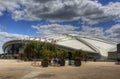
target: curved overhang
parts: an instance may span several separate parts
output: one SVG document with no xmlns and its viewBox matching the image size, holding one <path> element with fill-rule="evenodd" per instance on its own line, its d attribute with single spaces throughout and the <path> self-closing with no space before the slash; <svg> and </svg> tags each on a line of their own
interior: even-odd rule
<svg viewBox="0 0 120 79">
<path fill-rule="evenodd" d="M 31 40 L 14 40 L 10 41 L 7 41 L 7 42 L 3 44 L 2 49 L 5 53 L 5 48 L 10 45 L 12 44 L 16 44 L 20 43 L 20 44 L 24 43 L 24 44 L 30 41 Z"/>
</svg>

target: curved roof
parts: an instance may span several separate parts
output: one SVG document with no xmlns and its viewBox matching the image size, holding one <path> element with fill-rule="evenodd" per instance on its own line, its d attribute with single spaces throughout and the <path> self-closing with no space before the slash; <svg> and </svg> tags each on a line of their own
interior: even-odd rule
<svg viewBox="0 0 120 79">
<path fill-rule="evenodd" d="M 42 37 L 30 37 L 22 39 L 22 40 L 27 41 L 32 40 L 46 42 L 54 43 L 58 45 L 74 49 L 80 49 L 85 51 L 94 53 L 98 53 L 102 56 L 106 57 L 108 56 L 108 52 L 113 51 L 113 48 L 115 52 L 116 50 L 116 45 L 117 43 L 110 40 L 105 39 L 91 36 L 84 35 L 72 34 L 60 34 L 58 35 L 50 35 Z M 14 43 L 19 43 L 17 42 L 21 43 L 21 40 L 15 40 L 7 42 L 3 45 L 3 51 L 7 45 Z"/>
</svg>

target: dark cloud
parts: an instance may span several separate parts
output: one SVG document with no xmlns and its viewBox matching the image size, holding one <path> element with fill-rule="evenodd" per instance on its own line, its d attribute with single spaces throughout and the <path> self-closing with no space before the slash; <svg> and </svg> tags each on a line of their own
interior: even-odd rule
<svg viewBox="0 0 120 79">
<path fill-rule="evenodd" d="M 80 18 L 84 21 L 89 24 L 96 23 L 100 22 L 107 21 L 114 19 L 117 17 L 118 17 L 119 13 L 120 12 L 116 13 L 111 13 L 113 9 L 114 10 L 116 11 L 116 7 L 119 11 L 120 9 L 118 8 L 119 6 L 114 7 L 116 6 L 114 5 L 116 4 L 110 4 L 107 6 L 103 6 L 99 3 L 94 0 L 83 0 L 85 1 L 81 0 L 33 0 L 32 3 L 34 4 L 30 4 L 33 6 L 26 6 L 27 8 L 25 10 L 27 14 L 28 15 L 23 14 L 24 18 L 22 19 L 31 20 L 32 17 L 32 20 L 38 20 L 45 19 L 53 21 L 67 21 L 71 20 L 80 19 Z M 120 3 L 117 3 L 116 5 L 119 5 Z"/>
<path fill-rule="evenodd" d="M 46 19 L 44 20 L 57 21 L 68 21 L 73 20 L 82 19 L 82 21 L 88 24 L 92 24 L 106 21 L 119 19 L 120 17 L 120 2 L 110 3 L 108 5 L 104 5 L 104 6 L 96 0 L 22 0 L 16 1 L 18 0 L 12 0 L 12 2 L 9 2 L 9 0 L 1 0 L 0 3 L 0 16 L 4 15 L 3 14 L 3 11 L 7 10 L 11 12 L 12 14 L 12 18 L 16 20 L 33 20 L 31 21 Z M 20 5 L 22 5 L 25 7 L 21 9 Z M 9 7 L 10 6 L 12 7 Z"/>
<path fill-rule="evenodd" d="M 32 0 L 39 3 L 45 3 L 51 1 L 55 1 L 53 0 Z"/>
</svg>

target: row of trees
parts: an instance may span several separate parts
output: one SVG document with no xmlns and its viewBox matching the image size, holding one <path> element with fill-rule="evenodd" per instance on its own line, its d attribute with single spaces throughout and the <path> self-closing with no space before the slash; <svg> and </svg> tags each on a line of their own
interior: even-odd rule
<svg viewBox="0 0 120 79">
<path fill-rule="evenodd" d="M 49 57 L 50 59 L 54 57 L 63 58 L 67 57 L 68 55 L 68 51 L 65 49 L 63 49 L 58 46 L 57 46 L 54 44 L 43 42 L 32 41 L 30 42 L 24 46 L 24 53 L 25 57 L 27 57 L 29 59 L 33 58 L 36 59 L 43 59 L 45 57 Z M 82 58 L 86 56 L 86 53 L 84 51 L 80 50 L 71 51 L 74 52 L 72 54 L 73 58 L 78 58 L 82 57 Z"/>
<path fill-rule="evenodd" d="M 30 42 L 24 46 L 24 56 L 25 60 L 39 59 L 46 60 L 51 60 L 53 58 L 58 58 L 62 60 L 69 56 L 68 53 L 69 52 L 65 49 L 63 49 L 58 46 L 54 44 L 43 42 L 32 41 Z M 72 58 L 77 59 L 77 60 L 85 57 L 86 55 L 86 53 L 84 51 L 80 50 L 76 50 L 72 51 Z"/>
<path fill-rule="evenodd" d="M 43 42 L 32 41 L 30 42 L 24 46 L 24 54 L 25 58 L 30 59 L 28 60 L 35 59 L 50 59 L 54 57 L 59 57 L 60 58 L 68 56 L 67 55 L 67 50 L 63 49 L 65 50 L 61 49 L 54 44 Z"/>
</svg>

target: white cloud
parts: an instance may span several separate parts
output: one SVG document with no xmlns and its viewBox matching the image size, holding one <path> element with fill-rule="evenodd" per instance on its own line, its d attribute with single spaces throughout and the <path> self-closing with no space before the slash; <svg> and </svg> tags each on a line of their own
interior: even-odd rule
<svg viewBox="0 0 120 79">
<path fill-rule="evenodd" d="M 103 27 L 94 27 L 86 26 L 82 26 L 82 32 L 79 33 L 82 34 L 93 36 L 100 37 L 113 40 L 114 41 L 120 42 L 120 24 L 115 24 L 117 25 L 114 25 L 111 27 L 105 30 Z"/>
<path fill-rule="evenodd" d="M 10 0 L 12 1 L 8 0 L 0 0 L 0 16 L 4 15 L 3 14 L 3 11 L 7 11 L 6 10 L 10 12 L 14 12 L 16 9 L 20 8 L 19 2 L 21 1 L 19 0 L 20 1 L 16 0 Z"/>
<path fill-rule="evenodd" d="M 86 26 L 82 26 L 82 32 L 79 33 L 92 36 L 100 37 L 104 37 L 104 30 L 103 32 L 104 29 L 100 27 L 94 27 Z"/>
<path fill-rule="evenodd" d="M 117 25 L 114 25 L 110 28 L 107 30 L 106 31 L 107 35 L 108 33 L 107 37 L 116 41 L 119 41 L 120 43 L 120 24 L 115 24 Z"/>
<path fill-rule="evenodd" d="M 15 34 L 13 34 L 5 32 L 0 32 L 0 38 L 5 39 L 9 38 L 12 39 L 18 39 L 16 38 L 20 39 L 28 35 Z"/>
<path fill-rule="evenodd" d="M 59 34 L 68 33 L 75 33 L 76 31 L 75 30 L 79 28 L 77 27 L 76 27 L 69 25 L 63 25 L 55 24 L 51 24 L 49 25 L 33 25 L 32 28 L 37 30 L 37 33 L 44 34 L 52 34 L 61 33 Z"/>
<path fill-rule="evenodd" d="M 104 33 L 103 28 L 99 27 L 94 27 L 86 26 L 82 26 L 82 27 L 81 31 L 79 27 L 77 27 L 69 25 L 65 25 L 55 24 L 51 24 L 49 25 L 33 25 L 32 28 L 37 30 L 37 33 L 42 34 L 68 34 L 72 33 L 70 34 L 74 33 L 87 35 L 99 37 L 104 37 Z"/>
</svg>

